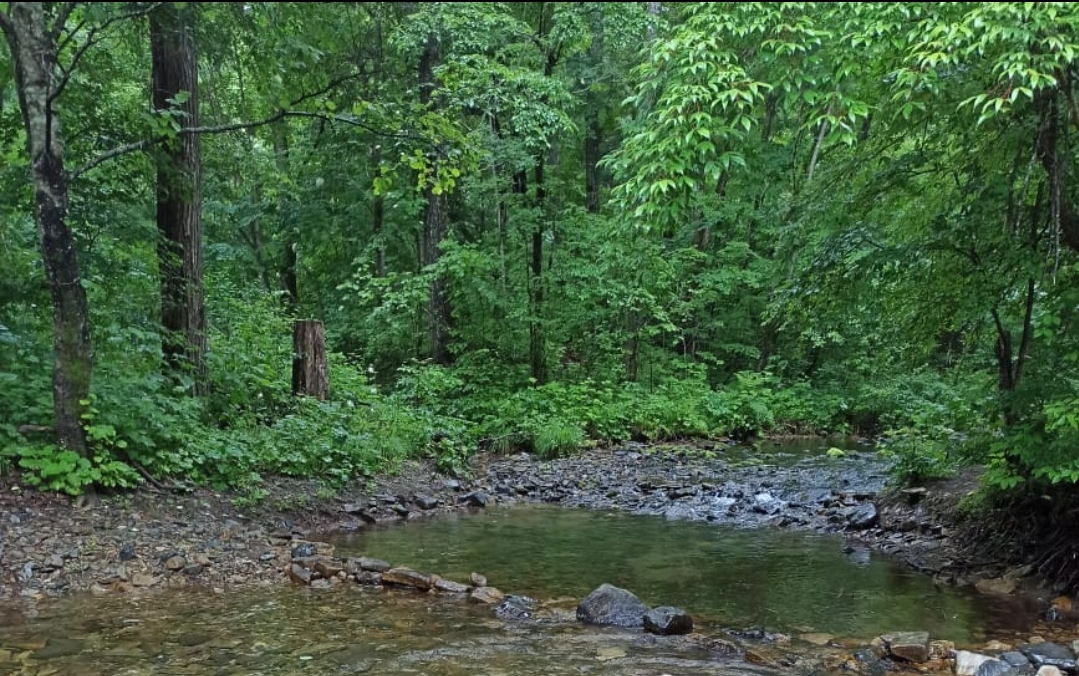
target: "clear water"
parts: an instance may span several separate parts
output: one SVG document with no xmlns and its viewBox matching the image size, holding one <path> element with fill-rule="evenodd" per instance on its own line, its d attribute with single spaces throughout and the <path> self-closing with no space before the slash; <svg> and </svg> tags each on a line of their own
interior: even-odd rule
<svg viewBox="0 0 1079 676">
<path fill-rule="evenodd" d="M 542 599 L 568 596 L 581 598 L 604 581 L 631 590 L 649 605 L 676 605 L 688 611 L 702 624 L 718 628 L 763 627 L 773 632 L 819 632 L 867 638 L 889 631 L 921 630 L 962 642 L 976 639 L 1013 616 L 1016 607 L 991 603 L 987 598 L 937 586 L 931 580 L 898 562 L 830 536 L 773 529 L 746 530 L 622 513 L 523 505 L 453 518 L 414 521 L 399 526 L 374 528 L 336 538 L 338 556 L 369 555 L 466 582 L 471 571 L 484 573 L 491 584 L 508 593 L 520 593 Z"/>
</svg>

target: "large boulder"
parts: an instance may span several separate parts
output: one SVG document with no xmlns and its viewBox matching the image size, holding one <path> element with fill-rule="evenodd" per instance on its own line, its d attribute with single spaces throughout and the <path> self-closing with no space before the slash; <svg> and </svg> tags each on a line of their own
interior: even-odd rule
<svg viewBox="0 0 1079 676">
<path fill-rule="evenodd" d="M 927 661 L 929 657 L 929 634 L 925 632 L 896 632 L 881 636 L 889 654 L 893 657 L 915 663 L 921 663 Z"/>
<path fill-rule="evenodd" d="M 1018 650 L 1030 660 L 1036 667 L 1049 666 L 1056 667 L 1065 673 L 1076 674 L 1076 658 L 1071 648 L 1057 643 L 1046 642 L 1034 644 L 1025 644 L 1018 646 Z"/>
<path fill-rule="evenodd" d="M 588 624 L 628 627 L 641 627 L 644 622 L 644 616 L 649 610 L 648 606 L 630 591 L 604 583 L 580 602 L 577 608 L 576 614 L 578 621 Z"/>
</svg>

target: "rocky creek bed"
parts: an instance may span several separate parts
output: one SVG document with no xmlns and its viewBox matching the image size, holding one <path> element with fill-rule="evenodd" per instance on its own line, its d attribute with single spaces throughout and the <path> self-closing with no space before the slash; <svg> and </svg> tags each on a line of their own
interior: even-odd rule
<svg viewBox="0 0 1079 676">
<path fill-rule="evenodd" d="M 545 462 L 528 455 L 475 457 L 471 478 L 449 478 L 421 462 L 329 495 L 312 482 L 281 479 L 268 482 L 264 499 L 247 506 L 242 496 L 199 489 L 178 493 L 147 487 L 133 493 L 109 497 L 90 509 L 74 509 L 70 499 L 23 488 L 15 475 L 0 480 L 0 597 L 12 608 L 27 607 L 42 598 L 84 590 L 100 594 L 148 595 L 167 588 L 195 585 L 223 593 L 232 588 L 265 585 L 390 584 L 464 595 L 493 606 L 505 620 L 542 615 L 545 604 L 533 606 L 486 585 L 483 579 L 452 581 L 376 560 L 335 558 L 332 547 L 319 541 L 319 533 L 367 528 L 374 524 L 524 502 L 606 509 L 754 528 L 788 528 L 840 534 L 849 539 L 853 556 L 864 546 L 887 552 L 946 584 L 974 584 L 989 594 L 1012 593 L 1016 587 L 1030 587 L 1032 603 L 1049 603 L 1025 570 L 982 558 L 976 547 L 959 546 L 952 517 L 955 499 L 971 487 L 969 476 L 918 491 L 885 492 L 886 466 L 873 452 L 848 452 L 843 458 L 746 462 L 724 443 L 705 448 L 653 447 L 633 444 Z M 1079 637 L 1074 619 L 1036 624 L 1010 637 L 994 637 L 966 657 L 938 637 L 897 633 L 858 648 L 831 637 L 802 637 L 843 651 L 832 654 L 833 667 L 850 666 L 868 674 L 900 664 L 934 670 L 959 665 L 959 672 L 989 676 L 1016 670 L 1017 675 L 1044 665 L 1075 673 L 1072 641 Z M 733 640 L 697 636 L 711 648 L 772 665 L 790 664 L 782 655 L 751 647 L 746 641 L 776 646 L 790 637 L 751 633 Z M 3 622 L 19 620 L 10 612 Z M 512 581 L 500 582 L 511 593 Z"/>
</svg>

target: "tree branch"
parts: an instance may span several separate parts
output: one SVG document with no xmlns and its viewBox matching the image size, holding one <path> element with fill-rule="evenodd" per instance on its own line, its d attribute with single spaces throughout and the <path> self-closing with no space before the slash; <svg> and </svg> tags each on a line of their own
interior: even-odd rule
<svg viewBox="0 0 1079 676">
<path fill-rule="evenodd" d="M 48 35 L 50 42 L 55 43 L 57 42 L 63 30 L 63 28 L 78 3 L 74 2 L 67 2 L 62 6 L 56 19 Z"/>
<path fill-rule="evenodd" d="M 62 74 L 55 89 L 48 95 L 47 104 L 51 105 L 62 93 L 76 68 L 79 61 L 89 49 L 99 43 L 101 38 L 96 39 L 94 37 L 114 24 L 125 20 L 137 18 L 148 15 L 164 3 L 156 2 L 136 10 L 111 17 L 100 24 L 91 28 L 87 35 L 86 42 L 77 49 L 66 69 L 57 62 L 57 66 Z M 64 47 L 74 38 L 75 32 L 71 32 L 70 39 L 64 41 Z M 56 56 L 59 57 L 59 49 Z"/>
<path fill-rule="evenodd" d="M 288 117 L 314 118 L 326 122 L 340 122 L 361 128 L 373 134 L 389 138 L 424 140 L 420 137 L 401 132 L 389 132 L 373 127 L 354 118 L 337 115 L 329 115 L 314 112 L 279 110 L 272 115 L 260 120 L 219 125 L 182 128 L 176 134 L 180 136 L 193 135 L 209 135 L 256 128 L 268 125 Z M 86 163 L 69 174 L 69 180 L 73 181 L 105 162 L 120 156 L 139 151 L 166 140 L 167 136 L 158 136 L 119 146 L 102 154 Z"/>
<path fill-rule="evenodd" d="M 14 34 L 14 27 L 9 17 L 5 13 L 0 13 L 0 28 L 7 36 L 12 37 Z"/>
</svg>

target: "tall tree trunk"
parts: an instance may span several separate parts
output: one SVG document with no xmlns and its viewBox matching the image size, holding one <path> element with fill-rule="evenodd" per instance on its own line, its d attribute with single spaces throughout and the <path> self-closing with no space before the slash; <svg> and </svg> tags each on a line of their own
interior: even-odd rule
<svg viewBox="0 0 1079 676">
<path fill-rule="evenodd" d="M 448 364 L 452 360 L 448 345 L 451 317 L 451 308 L 444 280 L 436 275 L 429 285 L 428 320 L 431 356 L 435 363 Z M 441 242 L 448 230 L 448 220 L 444 194 L 435 191 L 434 186 L 428 185 L 424 191 L 425 205 L 421 252 L 421 266 L 425 267 L 435 265 L 441 257 Z M 425 106 L 429 106 L 436 83 L 433 71 L 439 57 L 437 36 L 433 34 L 428 37 L 419 65 L 420 103 Z"/>
<path fill-rule="evenodd" d="M 375 270 L 377 278 L 384 278 L 386 274 L 385 253 L 385 245 L 383 241 L 385 217 L 385 198 L 382 193 L 374 195 L 372 209 L 372 223 L 373 237 L 375 241 Z M 381 162 L 381 153 L 378 146 L 374 146 L 371 151 L 371 165 L 372 175 L 376 174 Z"/>
<path fill-rule="evenodd" d="M 278 274 L 286 306 L 293 311 L 298 306 L 297 259 L 297 244 L 296 227 L 289 212 L 289 194 L 282 179 L 278 188 L 277 210 L 283 249 L 279 263 Z M 290 167 L 290 149 L 287 121 L 281 120 L 273 124 L 272 134 L 276 166 L 280 177 L 289 176 Z"/>
<path fill-rule="evenodd" d="M 539 208 L 539 217 L 533 230 L 531 243 L 530 288 L 531 311 L 529 317 L 530 355 L 530 368 L 531 376 L 537 385 L 542 385 L 547 381 L 546 353 L 546 344 L 543 323 L 544 300 L 543 257 L 544 224 L 545 218 L 544 212 L 546 193 L 544 183 L 544 158 L 540 156 L 535 168 L 536 194 L 536 203 Z"/>
<path fill-rule="evenodd" d="M 601 206 L 600 202 L 601 176 L 598 164 L 601 158 L 602 132 L 599 115 L 602 104 L 598 95 L 590 87 L 588 97 L 587 128 L 584 141 L 584 162 L 586 197 L 586 208 L 589 213 L 598 214 Z M 591 17 L 592 42 L 589 51 L 589 61 L 595 72 L 600 72 L 604 61 L 604 19 L 602 5 L 593 5 Z"/>
<path fill-rule="evenodd" d="M 59 116 L 53 105 L 58 94 L 56 32 L 47 29 L 43 2 L 12 2 L 1 23 L 14 63 L 18 97 L 26 132 L 35 202 L 35 218 L 44 267 L 53 307 L 54 357 L 52 388 L 57 442 L 62 448 L 87 455 L 86 437 L 80 422 L 90 392 L 92 357 L 88 303 L 81 280 L 74 235 L 66 220 L 68 188 L 64 165 L 64 146 Z"/>
<path fill-rule="evenodd" d="M 184 134 L 166 144 L 158 158 L 157 181 L 157 224 L 159 232 L 158 248 L 165 369 L 175 376 L 187 375 L 194 378 L 193 395 L 205 394 L 206 388 L 206 354 L 205 314 L 202 281 L 202 213 L 200 139 L 199 134 Z M 150 34 L 152 66 L 153 104 L 156 110 L 171 110 L 180 115 L 183 126 L 198 127 L 198 112 L 197 61 L 193 31 L 195 4 L 164 3 L 150 14 Z"/>
</svg>

